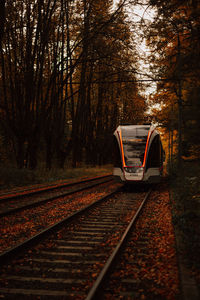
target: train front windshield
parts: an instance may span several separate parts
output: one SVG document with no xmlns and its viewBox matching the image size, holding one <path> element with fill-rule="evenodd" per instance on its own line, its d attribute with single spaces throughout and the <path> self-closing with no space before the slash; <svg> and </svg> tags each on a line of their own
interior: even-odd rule
<svg viewBox="0 0 200 300">
<path fill-rule="evenodd" d="M 126 166 L 142 166 L 143 164 L 146 145 L 148 133 L 150 127 L 145 127 L 137 128 L 139 127 L 132 128 L 134 127 L 130 128 L 126 127 L 128 128 L 122 128 L 121 132 L 122 134 L 122 140 L 124 155 L 125 162 Z"/>
</svg>

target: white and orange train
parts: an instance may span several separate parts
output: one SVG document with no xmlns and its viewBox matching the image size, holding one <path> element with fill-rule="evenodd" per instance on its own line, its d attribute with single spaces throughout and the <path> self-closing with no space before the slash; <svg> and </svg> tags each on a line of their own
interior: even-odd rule
<svg viewBox="0 0 200 300">
<path fill-rule="evenodd" d="M 165 154 L 162 145 L 160 135 L 154 126 L 149 124 L 147 125 L 122 125 L 118 126 L 114 133 L 114 165 L 113 174 L 116 180 L 127 183 L 143 182 L 148 183 L 159 183 L 162 176 L 164 158 Z"/>
</svg>

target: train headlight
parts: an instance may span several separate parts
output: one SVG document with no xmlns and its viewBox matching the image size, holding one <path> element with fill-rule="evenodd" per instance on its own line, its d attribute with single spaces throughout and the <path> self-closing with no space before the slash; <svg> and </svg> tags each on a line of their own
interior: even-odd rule
<svg viewBox="0 0 200 300">
<path fill-rule="evenodd" d="M 138 169 L 137 167 L 136 173 L 138 174 L 142 174 L 144 169 L 143 167 L 139 167 Z"/>
<path fill-rule="evenodd" d="M 133 167 L 126 167 L 124 168 L 125 172 L 130 173 L 135 173 L 135 168 Z"/>
<path fill-rule="evenodd" d="M 131 173 L 131 168 L 126 168 L 125 166 L 124 171 L 126 171 L 124 172 Z"/>
<path fill-rule="evenodd" d="M 124 169 L 127 173 L 142 174 L 143 173 L 143 169 L 145 168 L 141 167 L 125 167 Z"/>
</svg>

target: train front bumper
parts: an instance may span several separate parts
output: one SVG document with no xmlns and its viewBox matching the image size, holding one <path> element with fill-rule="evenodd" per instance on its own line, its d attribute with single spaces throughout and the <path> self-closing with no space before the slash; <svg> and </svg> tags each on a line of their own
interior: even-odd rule
<svg viewBox="0 0 200 300">
<path fill-rule="evenodd" d="M 142 167 L 126 167 L 125 166 L 124 171 L 125 180 L 130 181 L 139 181 L 143 180 L 144 172 L 144 168 Z"/>
</svg>

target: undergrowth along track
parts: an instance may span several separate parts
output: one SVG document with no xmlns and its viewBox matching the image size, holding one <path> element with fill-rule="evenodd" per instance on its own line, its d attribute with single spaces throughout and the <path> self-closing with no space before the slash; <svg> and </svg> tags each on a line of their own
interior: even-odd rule
<svg viewBox="0 0 200 300">
<path fill-rule="evenodd" d="M 73 222 L 68 225 L 63 223 L 64 227 L 41 242 L 35 247 L 31 248 L 20 257 L 8 262 L 2 269 L 0 295 L 6 296 L 7 299 L 12 299 L 13 295 L 17 295 L 22 299 L 35 299 L 36 296 L 42 296 L 42 300 L 50 297 L 58 299 L 86 299 L 92 299 L 101 284 L 105 275 L 112 264 L 113 258 L 116 258 L 117 253 L 126 238 L 125 238 L 139 213 L 138 207 L 142 208 L 142 206 L 145 202 L 144 197 L 145 193 L 130 193 L 129 198 L 124 198 L 124 193 L 120 193 L 116 196 L 112 196 L 106 197 L 105 201 L 97 206 L 89 210 L 86 214 L 82 215 L 83 211 L 79 214 L 79 219 L 75 218 Z M 91 287 L 95 284 L 94 288 Z"/>
</svg>

